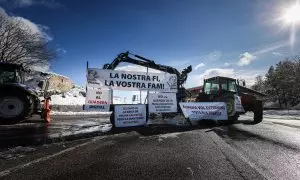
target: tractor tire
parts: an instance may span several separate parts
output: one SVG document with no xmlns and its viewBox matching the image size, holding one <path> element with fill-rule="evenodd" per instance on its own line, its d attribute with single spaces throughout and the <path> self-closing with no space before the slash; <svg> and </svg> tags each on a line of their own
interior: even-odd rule
<svg viewBox="0 0 300 180">
<path fill-rule="evenodd" d="M 226 104 L 226 106 L 228 117 L 234 117 L 236 115 L 235 112 L 234 97 L 232 93 L 226 93 L 221 97 L 216 99 L 215 101 L 218 102 L 225 102 Z"/>
<path fill-rule="evenodd" d="M 225 125 L 229 125 L 234 124 L 237 122 L 239 116 L 235 111 L 235 106 L 234 95 L 231 93 L 224 93 L 222 96 L 214 100 L 217 102 L 224 102 L 226 103 L 226 107 L 228 116 L 228 120 L 225 120 L 223 121 Z"/>
<path fill-rule="evenodd" d="M 263 106 L 262 101 L 256 101 L 253 112 L 254 112 L 254 123 L 256 124 L 262 122 L 263 116 Z"/>
<path fill-rule="evenodd" d="M 0 124 L 12 124 L 20 122 L 31 116 L 32 109 L 31 108 L 30 100 L 27 95 L 22 92 L 6 92 L 0 95 Z"/>
</svg>

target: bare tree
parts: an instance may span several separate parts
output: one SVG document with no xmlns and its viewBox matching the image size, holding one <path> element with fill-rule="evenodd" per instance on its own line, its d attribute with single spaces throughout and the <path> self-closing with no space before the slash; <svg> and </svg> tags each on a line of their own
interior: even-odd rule
<svg viewBox="0 0 300 180">
<path fill-rule="evenodd" d="M 0 14 L 0 61 L 19 64 L 23 64 L 24 67 L 29 68 L 33 66 L 38 66 L 48 64 L 55 56 L 54 51 L 49 50 L 47 41 L 40 33 L 34 32 L 20 19 L 16 18 L 13 19 L 4 14 Z"/>
</svg>

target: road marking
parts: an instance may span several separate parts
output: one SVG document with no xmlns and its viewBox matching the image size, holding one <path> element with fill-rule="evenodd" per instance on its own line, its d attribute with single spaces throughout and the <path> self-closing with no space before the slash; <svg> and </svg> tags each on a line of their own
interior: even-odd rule
<svg viewBox="0 0 300 180">
<path fill-rule="evenodd" d="M 94 142 L 92 139 L 91 141 L 83 143 L 67 149 L 61 151 L 57 153 L 40 158 L 30 162 L 13 167 L 0 172 L 0 178 L 8 175 L 14 172 L 29 166 L 41 162 L 48 160 L 55 157 L 71 151 L 83 146 L 87 145 Z"/>
</svg>

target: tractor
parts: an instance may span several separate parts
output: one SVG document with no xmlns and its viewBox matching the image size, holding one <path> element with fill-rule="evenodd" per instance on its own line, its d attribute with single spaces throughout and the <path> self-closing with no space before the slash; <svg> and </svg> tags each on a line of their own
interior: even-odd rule
<svg viewBox="0 0 300 180">
<path fill-rule="evenodd" d="M 263 117 L 263 106 L 262 99 L 265 95 L 256 91 L 250 89 L 243 86 L 238 85 L 236 79 L 226 77 L 216 76 L 208 79 L 204 79 L 204 83 L 202 91 L 196 98 L 196 102 L 225 102 L 227 107 L 228 119 L 228 123 L 233 123 L 237 121 L 240 114 L 244 114 L 248 111 L 252 111 L 254 114 L 254 123 L 258 123 L 262 121 Z M 236 100 L 240 97 L 242 107 L 243 111 L 236 111 Z"/>
<path fill-rule="evenodd" d="M 36 92 L 31 89 L 25 85 L 24 85 L 26 69 L 24 69 L 22 65 L 12 64 L 4 62 L 0 62 L 0 124 L 10 124 L 17 123 L 31 117 L 34 114 L 42 114 L 43 109 L 41 107 L 41 103 Z"/>
</svg>

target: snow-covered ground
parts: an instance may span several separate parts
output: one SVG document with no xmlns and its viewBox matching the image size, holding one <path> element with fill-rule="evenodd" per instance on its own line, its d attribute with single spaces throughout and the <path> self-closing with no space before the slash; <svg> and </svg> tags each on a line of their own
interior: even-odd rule
<svg viewBox="0 0 300 180">
<path fill-rule="evenodd" d="M 54 95 L 51 96 L 51 104 L 56 105 L 81 105 L 85 104 L 85 89 L 81 87 L 76 87 L 67 92 L 62 94 Z"/>
<path fill-rule="evenodd" d="M 269 111 L 264 111 L 264 118 L 276 119 L 283 120 L 300 120 L 300 110 L 267 110 Z"/>
<path fill-rule="evenodd" d="M 68 111 L 70 112 L 65 112 L 51 111 L 51 115 L 108 115 L 112 113 L 110 112 L 74 112 Z"/>
<path fill-rule="evenodd" d="M 283 121 L 290 120 L 288 121 L 295 120 L 296 120 L 300 122 L 300 110 L 265 110 L 263 116 L 264 120 L 270 120 Z M 244 115 L 241 116 L 251 117 L 252 118 L 254 116 L 252 112 L 248 112 Z"/>
<path fill-rule="evenodd" d="M 265 112 L 264 110 L 264 115 L 281 115 L 279 116 L 285 115 L 300 116 L 300 110 L 266 110 Z"/>
</svg>

